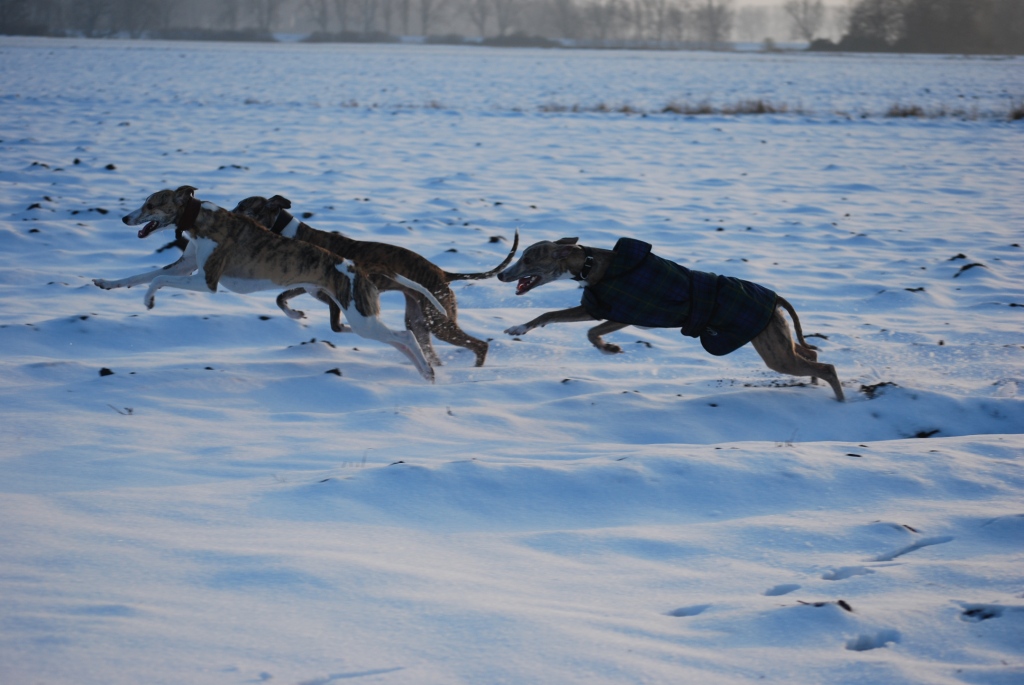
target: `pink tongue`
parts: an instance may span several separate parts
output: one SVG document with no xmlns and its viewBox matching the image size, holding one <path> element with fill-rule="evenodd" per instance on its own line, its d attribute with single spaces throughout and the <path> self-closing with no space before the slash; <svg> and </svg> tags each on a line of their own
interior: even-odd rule
<svg viewBox="0 0 1024 685">
<path fill-rule="evenodd" d="M 530 286 L 533 281 L 533 277 L 527 277 L 519 279 L 517 286 L 517 295 L 520 295 L 529 290 Z"/>
<path fill-rule="evenodd" d="M 157 221 L 152 221 L 138 231 L 138 238 L 145 238 L 153 231 L 157 228 Z"/>
</svg>

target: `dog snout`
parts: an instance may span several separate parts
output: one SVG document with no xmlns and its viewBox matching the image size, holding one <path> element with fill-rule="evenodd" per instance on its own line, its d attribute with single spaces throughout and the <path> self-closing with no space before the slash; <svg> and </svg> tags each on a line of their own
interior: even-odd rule
<svg viewBox="0 0 1024 685">
<path fill-rule="evenodd" d="M 519 279 L 511 273 L 515 270 L 515 265 L 497 274 L 498 280 L 505 283 L 515 281 Z"/>
</svg>

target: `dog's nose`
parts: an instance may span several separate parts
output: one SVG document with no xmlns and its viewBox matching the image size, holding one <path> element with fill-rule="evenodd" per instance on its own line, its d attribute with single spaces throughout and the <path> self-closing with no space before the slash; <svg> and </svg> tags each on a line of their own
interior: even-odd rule
<svg viewBox="0 0 1024 685">
<path fill-rule="evenodd" d="M 130 225 L 129 220 L 129 216 L 131 215 L 124 215 L 126 216 L 122 217 L 122 222 L 127 225 Z"/>
<path fill-rule="evenodd" d="M 509 279 L 506 274 L 507 274 L 507 270 L 499 273 L 497 275 L 498 280 L 502 282 L 509 282 Z"/>
</svg>

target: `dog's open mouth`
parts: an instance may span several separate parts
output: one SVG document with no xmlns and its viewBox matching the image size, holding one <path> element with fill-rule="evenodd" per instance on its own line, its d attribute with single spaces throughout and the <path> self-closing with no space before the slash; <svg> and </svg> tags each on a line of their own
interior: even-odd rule
<svg viewBox="0 0 1024 685">
<path fill-rule="evenodd" d="M 521 295 L 527 292 L 539 284 L 541 280 L 541 276 L 530 276 L 519 279 L 517 286 L 516 294 Z"/>
<path fill-rule="evenodd" d="M 154 220 L 146 224 L 143 228 L 138 231 L 138 235 L 139 239 L 148 237 L 148 236 L 159 228 L 159 222 Z"/>
</svg>

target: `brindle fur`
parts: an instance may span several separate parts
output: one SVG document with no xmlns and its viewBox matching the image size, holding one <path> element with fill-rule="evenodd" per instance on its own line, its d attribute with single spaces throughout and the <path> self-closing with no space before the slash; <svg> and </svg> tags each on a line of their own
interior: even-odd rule
<svg viewBox="0 0 1024 685">
<path fill-rule="evenodd" d="M 511 262 L 518 248 L 518 229 L 508 256 L 494 269 L 478 273 L 456 273 L 445 271 L 417 253 L 402 247 L 378 242 L 356 240 L 340 234 L 315 229 L 301 222 L 294 237 L 357 262 L 368 260 L 388 266 L 392 270 L 424 286 L 443 304 L 445 316 L 429 308 L 423 308 L 421 295 L 397 284 L 392 280 L 372 276 L 379 290 L 400 290 L 406 299 L 405 325 L 414 335 L 425 355 L 435 366 L 441 363 L 431 344 L 431 334 L 444 342 L 469 349 L 475 354 L 475 366 L 483 366 L 488 350 L 488 343 L 466 333 L 458 326 L 456 297 L 449 284 L 453 281 L 491 278 Z M 279 194 L 268 199 L 256 196 L 242 200 L 233 211 L 252 218 L 264 226 L 274 226 L 281 211 L 289 209 L 292 203 Z M 289 290 L 278 296 L 278 305 L 287 313 L 290 309 L 287 301 L 303 292 L 299 290 Z"/>
<path fill-rule="evenodd" d="M 767 327 L 750 342 L 770 369 L 783 374 L 811 377 L 815 384 L 818 378 L 824 378 L 834 391 L 837 400 L 844 401 L 842 386 L 833 365 L 818 362 L 816 348 L 805 341 L 798 316 L 790 303 L 779 295 L 778 305 Z M 503 282 L 513 282 L 528 279 L 516 293 L 521 294 L 552 281 L 578 276 L 583 268 L 585 256 L 582 246 L 577 245 L 577 238 L 564 238 L 554 242 L 543 241 L 526 248 L 520 260 L 497 276 Z M 504 332 L 511 335 L 524 335 L 531 330 L 552 323 L 595 320 L 580 306 L 545 313 L 525 324 L 508 328 Z M 619 346 L 604 341 L 601 336 L 621 329 L 629 325 L 608 320 L 590 329 L 586 335 L 592 344 L 604 353 L 619 353 L 623 351 Z M 601 281 L 614 253 L 609 249 L 590 248 L 594 256 L 594 263 L 585 281 L 592 285 Z M 786 309 L 793 321 L 797 337 L 795 341 L 780 309 Z"/>
<path fill-rule="evenodd" d="M 116 281 L 94 280 L 96 285 L 105 289 L 150 283 L 144 300 L 148 309 L 154 306 L 156 293 L 162 286 L 214 292 L 222 279 L 229 279 L 237 292 L 296 287 L 330 301 L 346 313 L 354 332 L 390 344 L 405 354 L 426 378 L 433 381 L 433 371 L 411 333 L 390 331 L 379 318 L 379 293 L 370 276 L 362 267 L 316 246 L 283 238 L 269 231 L 251 219 L 205 203 L 199 208 L 192 226 L 181 226 L 190 236 L 189 245 L 181 259 L 163 269 Z M 147 237 L 157 231 L 179 226 L 188 208 L 195 209 L 194 187 L 183 186 L 175 190 L 163 190 L 151 195 L 142 207 L 123 218 L 125 225 L 148 224 L 139 233 L 139 237 Z"/>
</svg>

